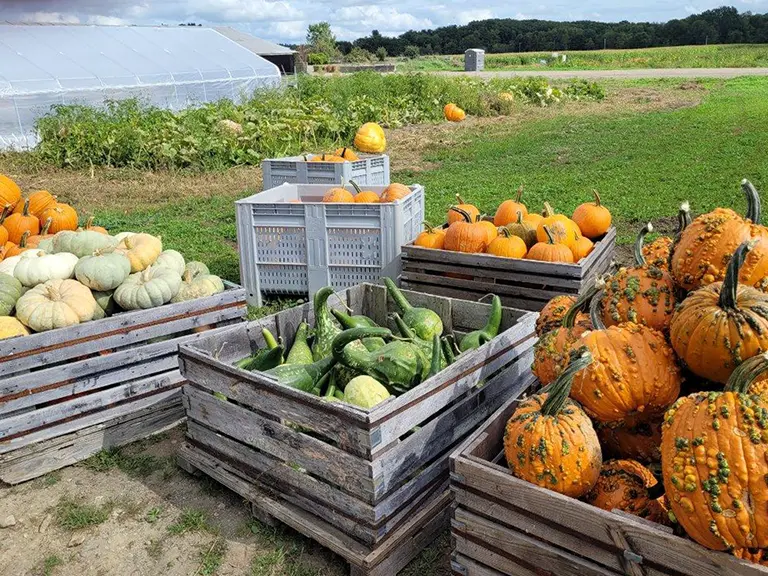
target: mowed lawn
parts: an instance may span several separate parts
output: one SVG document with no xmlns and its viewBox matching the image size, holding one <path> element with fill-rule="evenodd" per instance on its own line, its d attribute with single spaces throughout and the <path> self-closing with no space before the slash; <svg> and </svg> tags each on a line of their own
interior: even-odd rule
<svg viewBox="0 0 768 576">
<path fill-rule="evenodd" d="M 742 212 L 745 204 L 738 184 L 747 176 L 760 190 L 768 188 L 768 78 L 746 78 L 707 84 L 708 91 L 699 106 L 646 113 L 585 114 L 566 106 L 548 118 L 518 124 L 512 133 L 500 123 L 468 129 L 459 146 L 431 144 L 423 158 L 414 158 L 413 165 L 426 165 L 428 169 L 394 171 L 393 180 L 426 185 L 428 219 L 440 223 L 457 192 L 491 215 L 500 201 L 511 196 L 521 182 L 525 185 L 524 199 L 530 208 L 539 210 L 546 199 L 558 210 L 570 213 L 578 204 L 591 198 L 591 189 L 597 189 L 615 216 L 621 241 L 628 242 L 644 221 L 668 218 L 661 224 L 673 222 L 679 203 L 689 199 L 695 214 L 723 204 Z M 196 197 L 131 211 L 102 208 L 95 212 L 98 222 L 119 230 L 140 229 L 162 235 L 166 242 L 189 256 L 207 261 L 215 271 L 235 281 L 239 277 L 233 200 L 245 194 L 241 189 L 204 198 Z"/>
</svg>

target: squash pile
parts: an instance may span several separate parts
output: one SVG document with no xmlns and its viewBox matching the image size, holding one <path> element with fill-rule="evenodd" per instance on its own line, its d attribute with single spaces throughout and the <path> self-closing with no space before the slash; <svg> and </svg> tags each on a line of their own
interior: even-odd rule
<svg viewBox="0 0 768 576">
<path fill-rule="evenodd" d="M 350 181 L 350 185 L 353 189 L 354 193 L 343 186 L 330 188 L 324 195 L 322 201 L 325 203 L 390 203 L 404 198 L 410 194 L 411 190 L 408 186 L 398 183 L 391 183 L 379 194 L 369 190 L 363 190 L 355 181 Z"/>
<path fill-rule="evenodd" d="M 591 254 L 595 243 L 610 229 L 612 220 L 611 213 L 602 205 L 598 192 L 594 192 L 595 202 L 583 204 L 576 208 L 572 218 L 555 212 L 549 203 L 545 202 L 542 214 L 530 213 L 521 199 L 523 190 L 521 185 L 515 198 L 502 201 L 492 218 L 482 215 L 477 206 L 464 201 L 460 195 L 456 195 L 456 204 L 450 207 L 447 214 L 447 225 L 441 229 L 424 222 L 425 229 L 414 241 L 414 246 L 468 253 L 484 253 L 499 257 L 569 263 L 576 263 Z"/>
<path fill-rule="evenodd" d="M 186 262 L 181 254 L 173 250 L 164 250 L 161 239 L 149 234 L 126 232 L 113 236 L 89 219 L 84 228 L 77 228 L 77 212 L 45 191 L 36 192 L 25 199 L 6 183 L 0 186 L 0 201 L 5 201 L 0 229 L 0 240 L 5 240 L 0 252 L 0 339 L 72 326 L 88 321 L 100 319 L 117 312 L 151 308 L 167 304 L 199 298 L 223 292 L 225 288 L 221 278 L 210 274 L 206 265 L 200 262 Z M 6 178 L 1 183 L 12 182 Z"/>
<path fill-rule="evenodd" d="M 641 230 L 635 245 L 635 266 L 621 268 L 599 280 L 579 297 L 556 297 L 543 309 L 536 328 L 538 336 L 532 369 L 545 388 L 520 403 L 505 427 L 504 446 L 508 468 L 517 477 L 608 510 L 617 509 L 657 522 L 675 525 L 676 530 L 712 550 L 730 551 L 744 559 L 763 558 L 768 540 L 768 346 L 768 228 L 760 226 L 759 195 L 746 180 L 741 184 L 748 201 L 748 212 L 743 218 L 728 208 L 719 208 L 691 220 L 688 204 L 681 205 L 678 233 L 647 250 L 643 239 L 653 228 L 649 223 Z M 575 214 L 582 231 L 591 225 Z M 599 220 L 605 216 L 595 211 L 588 219 Z"/>
<path fill-rule="evenodd" d="M 235 362 L 235 366 L 244 370 L 264 372 L 277 380 L 279 384 L 322 397 L 328 401 L 342 401 L 362 408 L 369 409 L 391 397 L 406 393 L 445 368 L 458 357 L 480 347 L 498 335 L 502 318 L 502 306 L 499 297 L 493 296 L 488 318 L 483 328 L 464 334 L 445 334 L 441 317 L 429 308 L 413 306 L 389 278 L 384 278 L 387 291 L 400 312 L 389 315 L 390 328 L 378 326 L 372 319 L 362 315 L 351 315 L 329 306 L 328 300 L 335 293 L 330 286 L 315 292 L 313 304 L 315 323 L 313 333 L 305 322 L 300 325 L 288 350 L 267 329 L 261 330 L 266 346 Z"/>
</svg>

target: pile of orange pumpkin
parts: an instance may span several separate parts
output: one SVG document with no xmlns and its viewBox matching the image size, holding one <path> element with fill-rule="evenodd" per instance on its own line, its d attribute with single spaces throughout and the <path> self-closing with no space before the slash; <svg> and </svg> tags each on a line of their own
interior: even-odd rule
<svg viewBox="0 0 768 576">
<path fill-rule="evenodd" d="M 450 207 L 447 216 L 448 227 L 436 228 L 425 222 L 425 229 L 413 243 L 419 247 L 469 253 L 484 253 L 500 257 L 569 263 L 577 262 L 591 253 L 594 248 L 594 242 L 604 235 L 611 226 L 612 218 L 610 211 L 602 205 L 598 193 L 594 191 L 595 201 L 579 205 L 570 218 L 553 210 L 549 203 L 545 203 L 543 214 L 531 213 L 522 201 L 522 187 L 519 188 L 515 199 L 507 199 L 501 203 L 492 219 L 483 215 L 475 205 L 467 203 L 457 194 L 457 204 Z"/>
<path fill-rule="evenodd" d="M 404 198 L 410 194 L 411 190 L 408 186 L 398 183 L 393 183 L 387 186 L 380 194 L 370 190 L 363 190 L 352 180 L 350 184 L 354 191 L 354 193 L 344 187 L 334 187 L 329 189 L 323 197 L 322 201 L 326 203 L 390 203 Z"/>
<path fill-rule="evenodd" d="M 70 205 L 58 202 L 56 197 L 44 190 L 36 191 L 25 199 L 18 185 L 8 177 L 0 174 L 0 261 L 5 258 L 15 256 L 27 249 L 36 247 L 43 240 L 61 231 L 78 229 L 78 214 Z"/>
<path fill-rule="evenodd" d="M 709 549 L 734 552 L 738 557 L 768 564 L 768 488 L 768 228 L 760 225 L 759 195 L 748 181 L 741 183 L 749 204 L 745 218 L 727 208 L 718 208 L 691 220 L 687 204 L 680 207 L 678 231 L 674 238 L 660 238 L 646 246 L 643 239 L 653 226 L 644 226 L 635 245 L 635 264 L 606 275 L 578 297 L 559 296 L 542 309 L 536 328 L 538 336 L 532 369 L 545 389 L 521 402 L 507 424 L 503 443 L 508 467 L 516 477 L 609 510 L 617 509 L 668 525 Z"/>
</svg>

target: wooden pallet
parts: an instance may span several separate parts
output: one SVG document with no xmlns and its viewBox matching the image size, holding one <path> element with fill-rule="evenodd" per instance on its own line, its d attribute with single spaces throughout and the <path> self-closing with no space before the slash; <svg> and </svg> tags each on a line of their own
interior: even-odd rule
<svg viewBox="0 0 768 576">
<path fill-rule="evenodd" d="M 328 402 L 313 395 L 279 385 L 266 375 L 238 370 L 231 362 L 250 353 L 252 342 L 263 348 L 262 327 L 266 327 L 290 344 L 302 319 L 313 321 L 311 303 L 264 319 L 211 335 L 179 350 L 182 375 L 190 382 L 182 390 L 188 423 L 188 453 L 205 454 L 233 473 L 252 480 L 273 498 L 331 526 L 371 552 L 379 549 L 423 508 L 440 496 L 447 481 L 449 453 L 509 397 L 517 397 L 533 379 L 519 376 L 530 373 L 536 314 L 507 308 L 503 310 L 502 333 L 484 347 L 461 356 L 457 362 L 404 395 L 390 399 L 369 411 L 339 402 Z M 486 304 L 406 292 L 407 298 L 416 306 L 427 306 L 439 313 L 447 329 L 460 334 L 482 327 L 490 310 Z M 354 314 L 364 314 L 384 326 L 394 306 L 382 286 L 362 284 L 339 294 Z M 316 533 L 299 527 L 299 531 L 314 539 Z"/>
<path fill-rule="evenodd" d="M 731 576 L 767 576 L 768 568 L 740 560 L 729 554 L 707 550 L 691 540 L 673 535 L 671 529 L 619 511 L 609 512 L 518 479 L 512 476 L 504 464 L 503 439 L 505 424 L 516 408 L 516 400 L 509 400 L 451 456 L 451 487 L 455 500 L 451 534 L 454 542 L 453 573 L 462 576 Z"/>
<path fill-rule="evenodd" d="M 94 443 L 102 431 L 136 419 L 128 436 L 135 440 L 168 425 L 173 409 L 165 415 L 166 403 L 175 404 L 177 416 L 181 400 L 180 388 L 184 382 L 178 367 L 178 345 L 202 338 L 208 331 L 242 321 L 245 313 L 245 290 L 231 284 L 224 293 L 201 299 L 144 310 L 117 314 L 111 317 L 68 328 L 0 341 L 0 465 L 0 480 L 13 485 L 73 463 L 94 453 Z M 146 414 L 154 406 L 164 414 L 156 419 Z M 70 441 L 74 443 L 63 452 L 60 446 Z M 52 450 L 58 451 L 56 457 L 48 457 Z M 106 438 L 104 446 L 111 445 Z"/>
<path fill-rule="evenodd" d="M 577 264 L 554 263 L 504 258 L 485 254 L 467 254 L 443 250 L 426 249 L 409 244 L 402 248 L 402 269 L 400 281 L 403 288 L 444 296 L 477 300 L 490 293 L 498 295 L 505 305 L 527 310 L 539 311 L 552 297 L 563 294 L 578 294 L 591 279 L 607 270 L 614 256 L 616 236 L 615 228 L 611 228 L 595 245 L 593 252 Z"/>
</svg>

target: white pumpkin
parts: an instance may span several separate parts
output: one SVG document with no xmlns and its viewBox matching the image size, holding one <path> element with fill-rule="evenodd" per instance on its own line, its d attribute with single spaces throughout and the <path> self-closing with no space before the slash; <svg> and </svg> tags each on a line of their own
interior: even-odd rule
<svg viewBox="0 0 768 576">
<path fill-rule="evenodd" d="M 14 277 L 14 271 L 16 266 L 21 259 L 21 255 L 16 255 L 18 256 L 13 256 L 0 261 L 0 273 L 4 273 Z"/>
<path fill-rule="evenodd" d="M 93 319 L 97 304 L 88 288 L 74 280 L 66 279 L 55 279 L 39 285 L 25 293 L 16 303 L 16 316 L 19 321 L 34 331 L 39 332 L 76 325 Z"/>
<path fill-rule="evenodd" d="M 180 276 L 184 274 L 186 265 L 185 260 L 181 253 L 175 250 L 169 249 L 162 252 L 154 264 L 154 266 L 163 266 L 176 271 Z"/>
<path fill-rule="evenodd" d="M 75 267 L 78 262 L 78 257 L 71 253 L 49 254 L 39 250 L 27 250 L 20 255 L 20 260 L 14 268 L 14 277 L 26 287 L 33 287 L 55 279 L 68 279 L 73 277 Z"/>
</svg>

